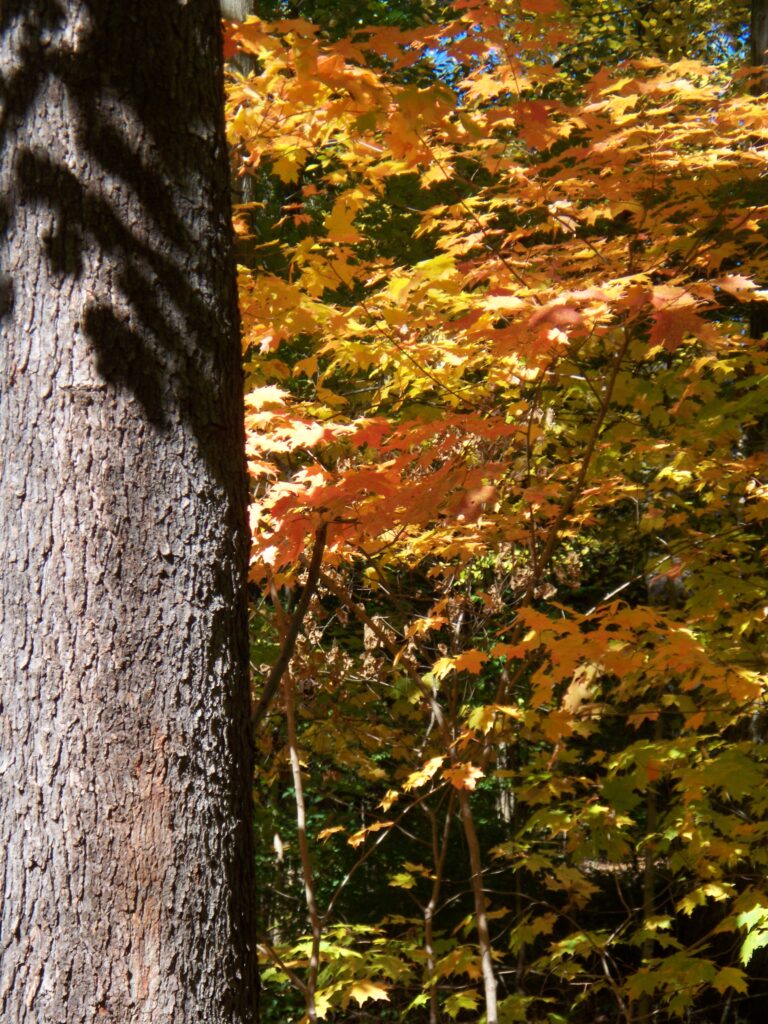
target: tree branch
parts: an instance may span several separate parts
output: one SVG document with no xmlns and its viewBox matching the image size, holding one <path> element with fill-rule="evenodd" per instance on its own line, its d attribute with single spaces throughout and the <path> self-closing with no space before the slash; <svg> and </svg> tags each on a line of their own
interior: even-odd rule
<svg viewBox="0 0 768 1024">
<path fill-rule="evenodd" d="M 254 728 L 261 723 L 279 687 L 282 677 L 288 666 L 293 655 L 295 647 L 311 598 L 317 587 L 327 536 L 327 523 L 323 523 L 317 531 L 306 581 L 300 597 L 292 616 L 278 657 L 270 672 L 259 700 L 252 712 L 251 721 Z"/>
</svg>

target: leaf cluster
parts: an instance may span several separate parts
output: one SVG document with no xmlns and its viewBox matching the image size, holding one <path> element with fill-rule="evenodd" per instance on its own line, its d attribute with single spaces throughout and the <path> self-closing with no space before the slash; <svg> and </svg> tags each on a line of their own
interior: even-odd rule
<svg viewBox="0 0 768 1024">
<path fill-rule="evenodd" d="M 768 354 L 753 314 L 768 300 L 765 100 L 696 58 L 716 35 L 602 65 L 573 67 L 574 46 L 607 5 L 578 6 L 571 36 L 558 4 L 543 0 L 496 4 L 463 0 L 441 24 L 405 30 L 385 27 L 334 44 L 303 19 L 245 22 L 234 37 L 257 67 L 230 84 L 227 130 L 242 173 L 269 175 L 277 183 L 267 250 L 246 207 L 235 219 L 249 253 L 241 274 L 248 452 L 253 488 L 252 583 L 265 598 L 254 612 L 259 667 L 275 660 L 319 530 L 328 535 L 321 572 L 285 684 L 295 696 L 323 941 L 307 940 L 296 844 L 287 838 L 291 789 L 280 704 L 259 736 L 262 832 L 280 835 L 262 944 L 269 983 L 291 981 L 304 996 L 314 954 L 320 957 L 311 1013 L 326 1019 L 363 1019 L 372 1001 L 403 1019 L 596 1020 L 714 1013 L 747 994 L 768 940 L 766 870 L 765 650 L 768 497 L 764 432 Z M 489 1004 L 489 970 L 498 989 L 498 1006 Z"/>
</svg>

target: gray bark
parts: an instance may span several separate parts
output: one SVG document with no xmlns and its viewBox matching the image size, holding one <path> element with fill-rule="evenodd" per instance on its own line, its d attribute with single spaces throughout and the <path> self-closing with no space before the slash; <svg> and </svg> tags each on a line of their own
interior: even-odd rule
<svg viewBox="0 0 768 1024">
<path fill-rule="evenodd" d="M 220 0 L 220 9 L 221 17 L 230 21 L 241 22 L 254 13 L 255 5 L 255 0 Z M 256 181 L 252 175 L 248 174 L 233 179 L 233 202 L 238 203 L 254 203 L 257 199 Z M 244 76 L 254 71 L 255 61 L 251 55 L 243 53 L 237 53 L 234 58 L 230 58 L 230 67 Z"/>
<path fill-rule="evenodd" d="M 222 17 L 232 21 L 243 21 L 249 15 L 253 13 L 254 4 L 254 0 L 220 0 L 220 8 Z"/>
<path fill-rule="evenodd" d="M 256 1020 L 245 579 L 247 548 L 240 357 L 229 222 L 228 173 L 223 127 L 217 0 L 3 0 L 0 4 L 0 617 L 0 874 L 3 904 L 0 943 L 0 1020 L 13 1024 L 244 1024 Z"/>
</svg>

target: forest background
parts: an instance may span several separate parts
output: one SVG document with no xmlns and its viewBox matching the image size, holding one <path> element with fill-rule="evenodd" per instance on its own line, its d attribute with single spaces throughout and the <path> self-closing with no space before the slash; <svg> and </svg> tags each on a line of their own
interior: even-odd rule
<svg viewBox="0 0 768 1024">
<path fill-rule="evenodd" d="M 766 785 L 767 447 L 768 122 L 758 44 L 767 27 L 764 3 L 517 0 L 318 3 L 256 5 L 257 17 L 225 27 L 230 69 L 228 129 L 241 204 L 237 208 L 249 460 L 253 486 L 252 637 L 258 755 L 257 789 L 263 1021 L 598 1022 L 763 1020 L 768 1002 L 768 789 Z"/>
</svg>

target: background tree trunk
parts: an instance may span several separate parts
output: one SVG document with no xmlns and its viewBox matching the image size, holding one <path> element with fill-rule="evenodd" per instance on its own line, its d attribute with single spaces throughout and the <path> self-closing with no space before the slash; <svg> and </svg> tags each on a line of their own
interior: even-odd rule
<svg viewBox="0 0 768 1024">
<path fill-rule="evenodd" d="M 751 62 L 753 66 L 768 66 L 768 0 L 751 0 L 750 48 L 751 56 Z M 767 87 L 763 78 L 763 89 Z"/>
<path fill-rule="evenodd" d="M 254 14 L 254 4 L 255 0 L 220 0 L 220 11 L 222 17 L 232 21 L 243 21 L 249 15 Z"/>
<path fill-rule="evenodd" d="M 3 104 L 0 125 L 0 325 L 0 712 L 0 869 L 4 883 L 0 953 L 0 1019 L 10 1023 L 231 1024 L 256 1020 L 245 577 L 247 554 L 240 355 L 230 242 L 228 170 L 223 134 L 217 0 L 4 0 L 0 13 Z"/>
<path fill-rule="evenodd" d="M 222 17 L 230 21 L 241 22 L 254 13 L 255 0 L 220 0 L 220 12 Z M 241 177 L 233 177 L 233 203 L 256 203 L 258 193 L 255 177 L 249 173 Z M 238 53 L 230 59 L 228 66 L 243 75 L 247 75 L 253 71 L 255 66 L 255 60 L 250 54 Z"/>
<path fill-rule="evenodd" d="M 756 67 L 762 66 L 766 72 L 754 82 L 753 90 L 757 95 L 768 90 L 768 0 L 751 0 L 750 37 L 750 57 L 752 65 Z M 752 302 L 750 313 L 750 334 L 752 338 L 759 339 L 768 331 L 768 302 Z M 768 419 L 763 416 L 758 430 L 759 436 L 756 443 L 758 448 L 765 447 Z"/>
</svg>

